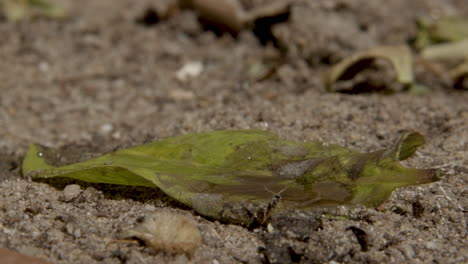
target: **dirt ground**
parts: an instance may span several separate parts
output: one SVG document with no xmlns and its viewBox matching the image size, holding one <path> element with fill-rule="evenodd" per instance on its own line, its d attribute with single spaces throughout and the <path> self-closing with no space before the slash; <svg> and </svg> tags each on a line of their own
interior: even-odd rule
<svg viewBox="0 0 468 264">
<path fill-rule="evenodd" d="M 103 0 L 62 1 L 70 11 L 67 19 L 55 20 L 43 18 L 16 23 L 0 22 L 0 246 L 56 263 L 343 263 L 468 263 L 468 187 L 468 92 L 455 90 L 422 69 L 417 77 L 434 90 L 419 96 L 403 92 L 386 95 L 372 93 L 351 95 L 326 92 L 320 74 L 331 65 L 356 51 L 379 45 L 411 43 L 416 33 L 416 19 L 422 16 L 468 15 L 466 0 L 322 1 L 295 1 L 286 21 L 273 25 L 268 45 L 262 45 L 253 31 L 245 30 L 236 37 L 226 34 L 219 36 L 203 27 L 190 9 L 163 21 L 143 19 L 148 10 L 159 1 Z M 288 139 L 300 141 L 317 140 L 367 151 L 388 147 L 404 129 L 414 129 L 426 135 L 427 144 L 404 165 L 423 168 L 438 167 L 446 170 L 446 178 L 436 183 L 399 189 L 379 208 L 337 208 L 333 217 L 300 211 L 272 219 L 273 233 L 264 225 L 253 229 L 206 219 L 155 189 L 80 183 L 81 192 L 70 200 L 63 192 L 66 183 L 35 182 L 20 176 L 19 166 L 30 142 L 64 149 L 64 162 L 82 159 L 92 155 L 184 133 L 228 129 L 245 129 L 249 128 L 270 130 Z M 191 256 L 157 252 L 139 243 L 117 242 L 120 233 L 141 221 L 143 217 L 163 208 L 170 208 L 195 220 L 202 234 L 203 245 Z M 203 67 L 200 75 L 182 80 L 176 74 L 185 64 L 199 62 Z M 256 78 L 258 66 L 275 65 L 276 71 L 264 78 Z"/>
</svg>

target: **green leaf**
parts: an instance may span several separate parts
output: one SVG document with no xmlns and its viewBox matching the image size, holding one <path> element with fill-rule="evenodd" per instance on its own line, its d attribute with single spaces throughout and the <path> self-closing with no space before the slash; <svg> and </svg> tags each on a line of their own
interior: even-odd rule
<svg viewBox="0 0 468 264">
<path fill-rule="evenodd" d="M 368 67 L 369 62 L 379 59 L 383 59 L 389 61 L 393 67 L 396 73 L 397 81 L 403 84 L 408 85 L 412 84 L 414 79 L 412 66 L 412 55 L 410 49 L 404 45 L 398 46 L 384 46 L 378 47 L 365 51 L 357 53 L 350 57 L 343 60 L 331 68 L 324 76 L 324 81 L 325 85 L 329 91 L 335 91 L 333 84 L 340 80 L 347 80 L 352 78 L 360 71 Z"/>
<path fill-rule="evenodd" d="M 397 161 L 409 158 L 423 142 L 423 136 L 414 132 L 407 132 L 389 149 L 368 153 L 362 153 L 342 147 L 314 142 L 301 143 L 284 140 L 269 132 L 253 130 L 239 130 L 237 131 L 218 131 L 183 135 L 106 154 L 97 158 L 74 164 L 58 167 L 51 166 L 45 160 L 41 148 L 36 145 L 31 145 L 22 166 L 23 174 L 36 178 L 67 177 L 89 182 L 149 186 L 157 187 L 170 196 L 189 206 L 202 215 L 234 223 L 246 224 L 263 223 L 272 215 L 290 209 L 302 209 L 342 205 L 356 205 L 377 206 L 387 199 L 393 190 L 399 187 L 436 181 L 440 176 L 438 171 L 431 169 L 415 169 L 402 167 Z"/>
</svg>

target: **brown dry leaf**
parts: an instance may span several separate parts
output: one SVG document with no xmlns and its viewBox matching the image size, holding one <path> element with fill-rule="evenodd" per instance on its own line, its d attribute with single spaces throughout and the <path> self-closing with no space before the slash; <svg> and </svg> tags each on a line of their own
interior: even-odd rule
<svg viewBox="0 0 468 264">
<path fill-rule="evenodd" d="M 412 57 L 411 50 L 405 45 L 398 46 L 384 46 L 378 47 L 365 51 L 354 54 L 354 55 L 343 60 L 339 63 L 333 66 L 324 76 L 325 85 L 329 91 L 334 91 L 333 84 L 340 80 L 347 80 L 351 79 L 360 71 L 366 67 L 361 65 L 368 65 L 368 63 L 377 59 L 383 59 L 389 61 L 395 70 L 398 82 L 407 85 L 412 84 L 414 79 L 412 65 Z"/>
</svg>

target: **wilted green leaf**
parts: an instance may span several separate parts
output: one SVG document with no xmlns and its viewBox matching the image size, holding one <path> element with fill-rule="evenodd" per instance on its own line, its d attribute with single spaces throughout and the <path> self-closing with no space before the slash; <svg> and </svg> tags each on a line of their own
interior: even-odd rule
<svg viewBox="0 0 468 264">
<path fill-rule="evenodd" d="M 53 167 L 46 162 L 39 146 L 31 145 L 23 164 L 23 174 L 36 178 L 67 177 L 89 182 L 149 186 L 158 187 L 168 195 L 191 207 L 199 213 L 206 216 L 235 223 L 250 224 L 254 222 L 262 223 L 271 215 L 289 209 L 303 209 L 315 207 L 362 204 L 368 206 L 377 206 L 387 199 L 394 189 L 403 186 L 426 183 L 438 180 L 440 175 L 436 170 L 404 168 L 397 161 L 409 158 L 424 141 L 420 134 L 413 132 L 406 133 L 391 148 L 369 153 L 361 153 L 343 147 L 315 142 L 298 143 L 284 140 L 269 132 L 252 130 L 219 131 L 178 136 L 139 146 L 110 153 L 94 159 L 61 167 Z"/>
<path fill-rule="evenodd" d="M 3 7 L 3 11 L 8 20 L 15 21 L 23 19 L 28 18 L 35 15 L 42 15 L 55 18 L 62 17 L 64 14 L 64 10 L 58 6 L 51 2 L 47 0 L 2 0 Z"/>
<path fill-rule="evenodd" d="M 395 70 L 397 78 L 397 81 L 403 84 L 408 85 L 413 83 L 412 55 L 410 50 L 407 46 L 401 45 L 403 46 L 387 46 L 374 48 L 366 51 L 357 53 L 350 57 L 343 60 L 339 63 L 333 66 L 324 76 L 325 85 L 329 91 L 334 91 L 333 84 L 340 80 L 347 80 L 351 79 L 360 71 L 370 64 L 367 62 L 379 59 L 383 59 L 389 61 Z"/>
</svg>

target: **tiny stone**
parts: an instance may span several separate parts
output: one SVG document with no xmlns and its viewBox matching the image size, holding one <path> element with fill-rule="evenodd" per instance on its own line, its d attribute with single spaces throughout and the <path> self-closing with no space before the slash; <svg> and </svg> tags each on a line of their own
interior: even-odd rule
<svg viewBox="0 0 468 264">
<path fill-rule="evenodd" d="M 66 232 L 71 235 L 74 235 L 74 232 L 75 230 L 72 224 L 71 223 L 67 223 L 65 227 Z"/>
<path fill-rule="evenodd" d="M 100 132 L 105 135 L 106 135 L 113 131 L 114 128 L 112 124 L 108 123 L 105 123 L 100 126 Z"/>
<path fill-rule="evenodd" d="M 267 230 L 269 233 L 273 233 L 274 232 L 274 228 L 271 224 L 270 222 L 267 226 Z"/>
<path fill-rule="evenodd" d="M 437 244 L 431 241 L 430 241 L 426 243 L 426 248 L 429 249 L 433 249 L 431 250 L 437 249 Z"/>
<path fill-rule="evenodd" d="M 74 230 L 73 234 L 75 238 L 80 238 L 81 236 L 81 230 L 78 228 Z"/>
<path fill-rule="evenodd" d="M 157 208 L 153 205 L 151 204 L 146 204 L 144 207 L 144 209 L 149 211 L 153 211 Z"/>
<path fill-rule="evenodd" d="M 79 185 L 75 184 L 71 184 L 66 186 L 63 191 L 64 199 L 66 201 L 70 201 L 77 197 L 81 192 L 81 188 Z"/>
<path fill-rule="evenodd" d="M 415 252 L 412 246 L 410 245 L 403 245 L 402 248 L 402 250 L 405 256 L 409 259 L 413 259 L 415 256 Z"/>
</svg>

